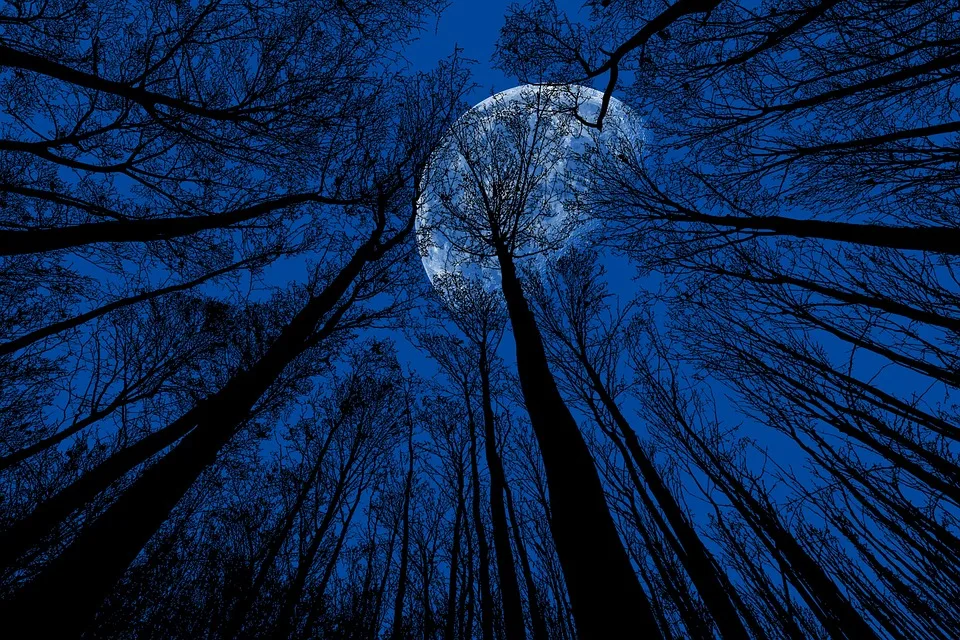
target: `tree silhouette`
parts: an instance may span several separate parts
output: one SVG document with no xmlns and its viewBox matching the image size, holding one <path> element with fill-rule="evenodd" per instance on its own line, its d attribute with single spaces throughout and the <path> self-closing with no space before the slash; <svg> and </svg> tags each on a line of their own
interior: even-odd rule
<svg viewBox="0 0 960 640">
<path fill-rule="evenodd" d="M 491 62 L 471 60 L 476 46 L 438 52 L 451 35 L 486 28 L 449 3 L 369 0 L 138 2 L 8 2 L 0 11 L 0 607 L 3 637 L 408 640 L 622 638 L 955 638 L 960 627 L 960 462 L 957 159 L 960 53 L 955 6 L 926 0 L 792 0 L 755 3 L 685 0 L 569 4 L 539 0 L 507 7 Z M 521 85 L 477 103 L 480 86 L 502 86 L 502 73 Z"/>
<path fill-rule="evenodd" d="M 549 488 L 551 527 L 580 633 L 604 636 L 624 627 L 629 606 L 641 606 L 647 629 L 656 635 L 656 624 L 609 514 L 596 468 L 573 416 L 560 395 L 546 359 L 540 332 L 524 293 L 515 258 L 558 250 L 570 232 L 553 232 L 549 225 L 573 226 L 577 216 L 557 220 L 555 208 L 564 193 L 554 171 L 564 157 L 563 128 L 577 125 L 571 118 L 555 119 L 551 90 L 535 90 L 521 97 L 521 107 L 494 103 L 491 113 L 468 114 L 460 119 L 434 159 L 430 178 L 441 210 L 418 230 L 423 243 L 430 243 L 431 224 L 443 224 L 443 233 L 463 254 L 475 260 L 494 261 L 500 272 L 501 286 L 516 345 L 517 366 L 525 404 L 544 459 Z"/>
</svg>

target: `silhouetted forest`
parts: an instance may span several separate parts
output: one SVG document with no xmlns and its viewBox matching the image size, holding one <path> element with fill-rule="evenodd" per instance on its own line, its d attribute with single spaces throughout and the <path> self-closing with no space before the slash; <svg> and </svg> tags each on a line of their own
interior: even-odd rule
<svg viewBox="0 0 960 640">
<path fill-rule="evenodd" d="M 446 0 L 9 0 L 0 7 L 0 638 L 657 639 L 943 639 L 960 638 L 960 14 L 955 3 L 926 0 L 588 0 L 581 8 L 540 0 L 509 6 L 490 62 L 447 50 L 428 68 L 407 58 L 415 41 L 441 26 Z M 499 133 L 472 110 L 480 65 L 491 65 L 517 85 L 539 86 L 520 110 L 503 107 Z M 580 154 L 578 181 L 557 188 L 567 126 L 608 136 L 622 101 L 644 130 Z M 493 288 L 455 271 L 425 276 L 433 229 L 447 233 L 464 258 L 498 274 Z M 546 97 L 580 84 L 604 92 L 596 118 L 558 111 Z M 560 240 L 545 225 L 560 208 L 569 212 Z"/>
</svg>

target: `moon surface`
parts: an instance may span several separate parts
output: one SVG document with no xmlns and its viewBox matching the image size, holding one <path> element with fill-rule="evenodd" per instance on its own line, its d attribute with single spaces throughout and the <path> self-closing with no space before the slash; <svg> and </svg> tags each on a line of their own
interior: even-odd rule
<svg viewBox="0 0 960 640">
<path fill-rule="evenodd" d="M 561 155 L 549 169 L 550 183 L 571 193 L 577 189 L 589 189 L 591 179 L 584 159 L 592 151 L 609 152 L 627 140 L 643 143 L 644 133 L 642 120 L 620 101 L 611 97 L 601 130 L 581 123 L 573 115 L 573 108 L 584 121 L 595 123 L 601 110 L 603 92 L 577 85 L 521 85 L 491 96 L 471 108 L 454 127 L 468 117 L 483 124 L 477 129 L 479 137 L 503 125 L 503 114 L 518 108 L 527 108 L 535 119 L 531 105 L 533 101 L 546 99 L 552 131 L 564 131 L 560 145 Z M 430 186 L 430 178 L 425 174 L 426 187 L 420 201 L 415 222 L 418 248 L 426 274 L 434 286 L 448 274 L 458 274 L 465 279 L 481 281 L 485 289 L 494 290 L 500 286 L 500 273 L 495 259 L 484 259 L 462 253 L 449 227 L 445 228 L 439 196 Z M 517 266 L 542 268 L 569 248 L 582 243 L 584 234 L 590 228 L 589 211 L 574 217 L 563 203 L 562 193 L 549 204 L 549 214 L 539 219 L 540 231 L 553 250 L 521 259 Z M 456 148 L 453 133 L 449 131 L 434 154 L 435 164 L 434 171 L 466 166 L 467 161 Z M 464 197 L 461 192 L 453 195 L 454 200 Z M 482 149 L 482 140 L 477 140 L 477 151 Z"/>
</svg>

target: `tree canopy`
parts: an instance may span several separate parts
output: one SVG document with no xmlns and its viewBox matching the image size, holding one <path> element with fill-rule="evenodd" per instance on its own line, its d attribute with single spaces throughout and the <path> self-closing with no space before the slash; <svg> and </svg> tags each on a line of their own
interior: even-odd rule
<svg viewBox="0 0 960 640">
<path fill-rule="evenodd" d="M 463 3 L 371 0 L 13 1 L 0 8 L 0 630 L 3 637 L 387 639 L 798 638 L 954 639 L 960 626 L 960 318 L 958 186 L 960 15 L 947 3 L 918 0 L 658 0 L 529 1 L 498 11 L 490 61 L 435 44 L 442 35 L 470 38 Z"/>
</svg>

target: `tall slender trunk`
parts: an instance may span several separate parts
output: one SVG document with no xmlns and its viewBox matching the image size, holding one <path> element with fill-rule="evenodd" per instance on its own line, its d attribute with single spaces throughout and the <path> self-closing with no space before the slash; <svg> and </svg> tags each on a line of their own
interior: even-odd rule
<svg viewBox="0 0 960 640">
<path fill-rule="evenodd" d="M 933 226 L 897 226 L 797 219 L 780 216 L 743 216 L 713 215 L 682 208 L 681 212 L 664 214 L 662 218 L 684 222 L 696 222 L 748 232 L 762 232 L 766 235 L 772 235 L 829 240 L 868 246 L 939 253 L 950 255 L 960 255 L 960 231 L 954 228 Z"/>
<path fill-rule="evenodd" d="M 405 595 L 407 587 L 407 577 L 409 561 L 410 531 L 410 508 L 414 470 L 413 426 L 411 421 L 408 439 L 408 466 L 404 489 L 403 504 L 403 520 L 401 538 L 401 552 L 397 591 L 394 606 L 393 628 L 391 636 L 392 640 L 400 640 L 403 636 L 403 615 Z"/>
<path fill-rule="evenodd" d="M 76 421 L 70 426 L 52 435 L 24 448 L 0 458 L 0 472 L 16 464 L 48 449 L 58 444 L 67 438 L 106 417 L 119 408 L 135 401 L 124 389 L 107 406 L 91 412 L 87 417 Z"/>
<path fill-rule="evenodd" d="M 341 507 L 341 503 L 345 495 L 353 466 L 357 459 L 361 439 L 357 437 L 353 442 L 346 462 L 342 468 L 321 522 L 315 531 L 307 552 L 299 557 L 296 574 L 289 588 L 277 619 L 277 626 L 272 634 L 279 640 L 284 640 L 296 631 L 295 615 L 305 587 L 307 579 L 315 563 L 321 544 Z"/>
<path fill-rule="evenodd" d="M 423 619 L 421 633 L 423 640 L 427 640 L 432 636 L 435 629 L 435 624 L 430 594 L 432 557 L 437 548 L 429 549 L 425 543 L 421 546 L 420 552 L 421 560 L 420 564 L 421 570 L 421 581 L 422 587 L 420 608 L 423 614 Z"/>
<path fill-rule="evenodd" d="M 669 560 L 662 541 L 655 538 L 640 512 L 632 489 L 627 488 L 624 492 L 628 498 L 629 512 L 634 521 L 634 525 L 642 540 L 642 548 L 646 548 L 664 587 L 665 594 L 676 606 L 689 637 L 699 640 L 713 640 L 715 636 L 713 629 L 706 616 L 697 605 L 686 582 L 677 569 Z M 637 492 L 644 500 L 645 507 L 650 510 L 649 498 L 641 492 L 644 488 L 640 487 Z M 673 536 L 668 533 L 663 536 L 670 545 L 678 544 Z M 679 549 L 678 557 L 684 552 Z"/>
<path fill-rule="evenodd" d="M 240 123 L 252 123 L 251 111 L 240 105 L 235 105 L 224 108 L 211 108 L 193 101 L 151 91 L 136 83 L 113 80 L 95 72 L 91 73 L 73 68 L 53 59 L 7 46 L 0 46 L 0 66 L 27 70 L 75 85 L 96 91 L 114 95 L 138 104 L 152 114 L 160 107 L 213 120 Z"/>
<path fill-rule="evenodd" d="M 391 529 L 390 541 L 389 541 L 384 560 L 384 567 L 379 585 L 375 592 L 374 601 L 374 615 L 371 617 L 373 622 L 372 627 L 378 631 L 382 625 L 381 620 L 384 613 L 384 598 L 391 570 L 394 550 L 402 518 L 397 517 Z"/>
<path fill-rule="evenodd" d="M 351 613 L 353 624 L 357 630 L 356 635 L 363 637 L 374 635 L 373 628 L 373 618 L 368 612 L 373 598 L 374 558 L 378 546 L 375 542 L 375 532 L 378 528 L 380 518 L 376 518 L 372 526 L 368 524 L 367 531 L 370 536 L 367 540 L 367 551 L 365 559 L 365 566 L 364 577 L 358 597 L 354 598 L 352 602 Z"/>
<path fill-rule="evenodd" d="M 625 629 L 654 638 L 662 637 L 647 598 L 635 573 L 606 503 L 601 482 L 591 454 L 573 417 L 562 398 L 548 366 L 541 335 L 523 292 L 511 254 L 501 243 L 497 252 L 502 278 L 502 284 L 515 340 L 518 371 L 525 403 L 542 455 L 550 494 L 551 528 L 570 597 L 575 621 L 580 635 L 587 638 L 620 637 Z"/>
<path fill-rule="evenodd" d="M 214 463 L 219 452 L 241 428 L 254 405 L 273 384 L 289 363 L 311 344 L 318 324 L 323 317 L 331 312 L 368 261 L 377 259 L 387 244 L 379 244 L 382 227 L 360 247 L 347 264 L 321 293 L 310 298 L 259 360 L 251 367 L 234 375 L 212 402 L 203 404 L 197 425 L 168 453 L 148 469 L 95 521 L 83 530 L 69 547 L 2 607 L 9 627 L 47 636 L 65 636 L 84 628 L 89 624 L 100 605 L 137 555 L 200 475 Z M 61 602 L 60 615 L 37 618 L 27 613 L 39 610 L 51 602 Z"/>
<path fill-rule="evenodd" d="M 891 495 L 874 485 L 866 475 L 859 472 L 819 435 L 811 435 L 820 450 L 810 446 L 797 436 L 794 440 L 811 458 L 828 471 L 838 484 L 861 505 L 862 509 L 887 528 L 889 532 L 900 538 L 906 545 L 913 548 L 931 564 L 950 574 L 954 583 L 960 583 L 960 574 L 955 563 L 944 563 L 943 558 L 960 558 L 960 539 L 940 523 L 912 506 L 908 507 L 893 499 Z M 856 478 L 857 483 L 864 488 L 863 492 L 854 484 L 852 478 Z M 882 506 L 890 511 L 885 512 Z"/>
<path fill-rule="evenodd" d="M 482 640 L 493 640 L 493 603 L 490 580 L 489 567 L 489 546 L 487 540 L 482 517 L 480 480 L 478 462 L 476 423 L 468 391 L 465 389 L 465 402 L 467 403 L 468 423 L 470 434 L 470 452 L 472 499 L 472 512 L 474 528 L 477 540 L 479 580 L 480 598 L 480 611 L 481 633 Z"/>
<path fill-rule="evenodd" d="M 484 421 L 484 435 L 485 453 L 490 475 L 490 488 L 491 518 L 493 526 L 493 536 L 503 609 L 506 640 L 524 640 L 525 634 L 522 604 L 514 560 L 510 544 L 510 538 L 504 501 L 504 492 L 506 484 L 505 474 L 496 443 L 495 418 L 492 405 L 489 364 L 487 353 L 487 344 L 482 344 L 480 351 L 481 398 Z"/>
<path fill-rule="evenodd" d="M 708 496 L 707 499 L 716 515 L 715 523 L 727 544 L 728 553 L 739 559 L 737 565 L 746 581 L 751 585 L 770 613 L 770 617 L 779 625 L 778 630 L 782 636 L 791 640 L 802 640 L 807 637 L 797 623 L 797 616 L 788 602 L 785 605 L 777 595 L 765 570 L 748 552 L 742 537 L 728 527 L 721 510 L 714 500 Z"/>
<path fill-rule="evenodd" d="M 475 608 L 475 600 L 474 573 L 475 561 L 473 537 L 471 528 L 465 526 L 465 533 L 467 541 L 467 548 L 468 554 L 466 566 L 466 574 L 464 583 L 467 588 L 463 589 L 463 594 L 465 598 L 463 605 L 465 612 L 465 626 L 461 626 L 461 638 L 472 637 L 474 632 Z"/>
<path fill-rule="evenodd" d="M 915 596 L 921 590 L 912 585 L 907 585 L 896 572 L 890 570 L 890 567 L 879 561 L 875 554 L 870 551 L 861 536 L 853 528 L 844 514 L 831 519 L 839 531 L 858 552 L 872 572 L 881 578 L 882 582 L 901 600 L 905 602 L 915 616 L 932 627 L 942 625 L 942 629 L 950 629 L 949 621 L 937 615 L 930 604 Z M 884 599 L 880 601 L 874 598 L 867 608 L 892 638 L 899 639 L 922 636 L 909 619 L 903 620 L 894 611 L 898 608 L 890 606 L 890 600 L 896 601 L 896 599 Z M 924 633 L 931 637 L 944 638 L 942 632 L 928 628 Z M 907 625 L 914 626 L 911 630 Z"/>
<path fill-rule="evenodd" d="M 507 483 L 504 487 L 508 512 L 512 528 L 514 543 L 519 557 L 525 584 L 534 640 L 548 640 L 549 638 L 537 589 L 526 548 L 523 542 L 520 527 L 514 506 L 512 493 Z"/>
<path fill-rule="evenodd" d="M 243 591 L 237 603 L 232 610 L 222 633 L 222 637 L 229 639 L 238 636 L 246 617 L 258 597 L 261 590 L 295 523 L 296 519 L 317 479 L 326 453 L 339 425 L 335 424 L 327 435 L 309 475 L 298 492 L 294 504 L 286 514 L 280 528 L 272 537 L 263 560 L 251 585 Z"/>
<path fill-rule="evenodd" d="M 653 463 L 642 449 L 638 438 L 607 389 L 599 374 L 586 356 L 585 349 L 581 348 L 578 355 L 599 398 L 616 425 L 645 482 L 685 552 L 678 556 L 723 637 L 746 640 L 749 635 L 731 598 L 733 587 L 725 573 L 720 569 L 712 555 L 707 549 L 689 521 Z"/>
<path fill-rule="evenodd" d="M 665 611 L 664 603 L 665 599 L 661 584 L 655 580 L 654 572 L 643 560 L 636 546 L 628 545 L 626 550 L 628 554 L 638 567 L 640 579 L 647 586 L 647 591 L 651 594 L 650 599 L 651 609 L 655 619 L 662 630 L 664 640 L 675 640 L 675 635 Z M 713 639 L 693 633 L 688 634 L 689 640 L 711 640 Z M 648 551 L 644 548 L 645 554 L 656 555 L 656 551 Z M 681 609 L 681 616 L 686 620 L 683 610 Z M 687 630 L 693 629 L 692 624 Z M 656 562 L 654 566 L 659 566 Z"/>
<path fill-rule="evenodd" d="M 325 197 L 312 193 L 286 195 L 257 203 L 253 205 L 214 215 L 174 216 L 159 218 L 86 223 L 66 226 L 19 231 L 0 231 L 0 256 L 11 256 L 46 252 L 108 242 L 112 243 L 147 242 L 173 239 L 207 230 L 226 228 L 277 211 L 307 203 L 315 203 L 340 205 L 354 203 Z"/>
<path fill-rule="evenodd" d="M 344 521 L 329 559 L 316 589 L 315 599 L 303 628 L 303 633 L 310 638 L 318 618 L 325 609 L 324 597 L 328 584 L 332 577 L 341 553 L 353 519 L 362 498 L 365 488 L 360 486 Z"/>
<path fill-rule="evenodd" d="M 687 437 L 682 440 L 694 457 L 702 463 L 698 465 L 727 496 L 731 503 L 766 545 L 771 554 L 787 566 L 795 586 L 832 638 L 855 640 L 878 638 L 872 629 L 815 559 L 806 552 L 790 531 L 785 528 L 773 512 L 750 492 L 724 465 L 713 453 L 705 442 L 687 425 L 680 421 Z"/>
<path fill-rule="evenodd" d="M 0 566 L 7 567 L 14 565 L 18 558 L 37 545 L 62 521 L 91 502 L 111 485 L 121 479 L 131 470 L 174 443 L 195 427 L 200 417 L 202 405 L 201 403 L 170 424 L 135 443 L 115 453 L 53 496 L 41 503 L 27 516 L 14 524 L 0 534 Z M 215 400 L 215 395 L 208 400 Z"/>
<path fill-rule="evenodd" d="M 31 514 L 0 533 L 0 567 L 11 567 L 21 555 L 34 547 L 62 521 L 91 502 L 112 484 L 120 480 L 134 468 L 179 440 L 206 419 L 213 423 L 229 414 L 219 415 L 217 407 L 231 405 L 236 397 L 246 400 L 242 386 L 256 380 L 258 370 L 266 370 L 265 377 L 269 378 L 271 367 L 266 355 L 274 354 L 274 360 L 286 357 L 288 363 L 308 344 L 314 346 L 332 334 L 349 305 L 342 305 L 337 308 L 319 331 L 295 347 L 296 353 L 287 353 L 291 342 L 282 335 L 267 354 L 249 370 L 236 374 L 220 391 L 201 401 L 177 420 L 114 454 L 55 495 L 38 505 Z M 325 289 L 320 295 L 314 297 L 287 328 L 288 334 L 297 321 L 302 332 L 303 325 L 315 317 L 317 321 L 334 307 L 352 280 L 370 257 L 363 258 L 365 246 L 372 245 L 372 240 L 359 249 L 351 261 Z M 270 383 L 277 378 L 277 374 L 270 378 Z M 359 256 L 363 260 L 356 265 Z M 251 406 L 259 396 L 251 400 Z"/>
<path fill-rule="evenodd" d="M 564 582 L 562 570 L 555 556 L 550 554 L 543 543 L 536 544 L 538 553 L 544 559 L 546 579 L 553 594 L 552 602 L 553 608 L 551 618 L 553 622 L 553 628 L 557 630 L 563 639 L 576 638 L 576 632 L 572 615 L 570 611 L 569 598 Z M 543 534 L 539 533 L 541 541 L 545 543 L 547 539 Z M 545 598 L 546 602 L 551 603 L 551 598 Z"/>
<path fill-rule="evenodd" d="M 464 484 L 464 473 L 461 464 L 457 464 L 457 499 L 455 507 L 454 527 L 451 554 L 447 603 L 447 617 L 444 632 L 444 640 L 453 640 L 456 636 L 456 629 L 458 606 L 457 594 L 458 588 L 460 551 L 462 532 L 461 530 L 465 507 L 463 498 Z"/>
<path fill-rule="evenodd" d="M 831 286 L 807 279 L 767 270 L 765 266 L 751 262 L 750 267 L 760 272 L 754 273 L 749 269 L 733 270 L 711 265 L 710 272 L 723 276 L 729 276 L 750 282 L 773 287 L 796 287 L 828 297 L 848 304 L 863 306 L 942 328 L 960 334 L 960 319 L 944 314 L 912 306 L 893 298 L 869 292 L 863 292 Z"/>
</svg>

